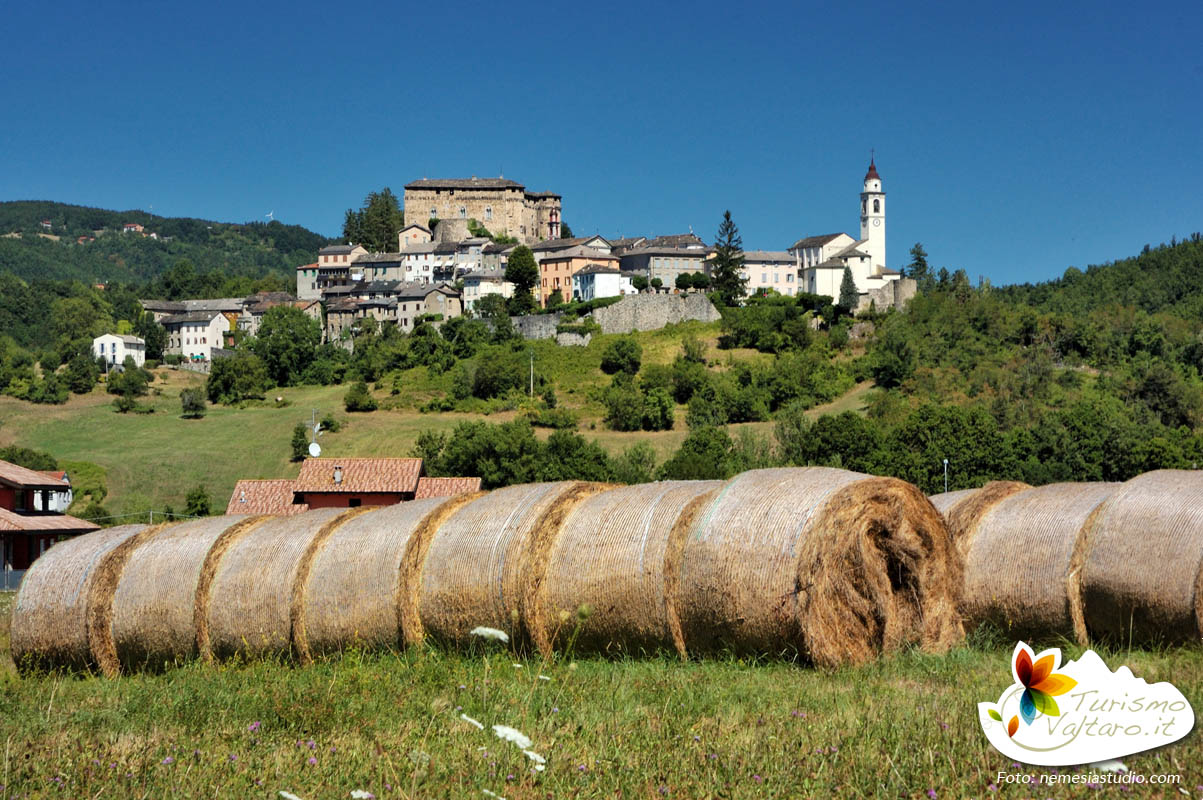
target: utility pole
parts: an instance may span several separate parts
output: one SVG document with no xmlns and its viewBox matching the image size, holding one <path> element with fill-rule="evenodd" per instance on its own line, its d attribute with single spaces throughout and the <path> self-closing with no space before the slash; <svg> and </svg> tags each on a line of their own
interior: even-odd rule
<svg viewBox="0 0 1203 800">
<path fill-rule="evenodd" d="M 947 493 L 948 491 L 948 468 L 949 460 L 946 458 L 943 459 L 944 477 L 944 492 Z"/>
<path fill-rule="evenodd" d="M 529 349 L 530 359 L 530 383 L 529 396 L 533 398 L 533 365 L 534 357 L 533 348 Z"/>
</svg>

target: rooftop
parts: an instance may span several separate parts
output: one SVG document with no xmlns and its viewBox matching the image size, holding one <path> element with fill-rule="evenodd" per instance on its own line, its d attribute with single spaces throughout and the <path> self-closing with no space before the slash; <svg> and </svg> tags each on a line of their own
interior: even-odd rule
<svg viewBox="0 0 1203 800">
<path fill-rule="evenodd" d="M 797 241 L 790 249 L 795 250 L 824 246 L 844 234 L 842 233 L 835 233 L 823 235 L 806 237 Z"/>
<path fill-rule="evenodd" d="M 418 482 L 415 499 L 449 496 L 480 491 L 481 477 L 444 477 L 440 478 L 422 477 Z"/>
<path fill-rule="evenodd" d="M 544 261 L 550 261 L 562 259 L 581 258 L 609 260 L 617 261 L 619 257 L 604 253 L 594 248 L 578 245 L 562 250 L 557 250 L 545 256 Z"/>
<path fill-rule="evenodd" d="M 605 246 L 609 246 L 609 242 L 605 238 L 598 235 L 583 237 L 576 237 L 545 240 L 529 246 L 533 252 L 546 251 L 552 251 L 566 249 L 578 246 L 584 245 L 588 242 L 597 241 L 604 243 Z"/>
<path fill-rule="evenodd" d="M 291 515 L 308 510 L 308 504 L 294 504 L 294 481 L 279 479 L 275 480 L 240 480 L 236 483 L 225 513 L 229 515 L 240 514 L 262 514 Z"/>
<path fill-rule="evenodd" d="M 589 264 L 575 273 L 575 275 L 600 274 L 621 274 L 619 268 L 609 267 L 599 264 Z"/>
<path fill-rule="evenodd" d="M 429 179 L 425 178 L 413 181 L 405 185 L 405 190 L 414 189 L 525 189 L 523 185 L 517 182 L 499 177 L 495 178 L 481 178 L 473 177 L 466 179 Z"/>
<path fill-rule="evenodd" d="M 355 246 L 343 244 L 345 245 L 334 245 L 328 246 L 319 250 L 319 255 L 343 255 L 351 253 Z"/>
<path fill-rule="evenodd" d="M 421 458 L 309 458 L 303 462 L 300 473 L 294 485 L 294 491 L 301 493 L 410 493 L 415 492 L 424 465 Z M 340 481 L 336 483 L 336 473 L 339 473 Z"/>
<path fill-rule="evenodd" d="M 46 473 L 33 470 L 5 461 L 0 461 L 0 484 L 21 488 L 32 489 L 63 489 L 61 480 L 52 478 Z"/>
<path fill-rule="evenodd" d="M 211 321 L 216 317 L 221 315 L 221 311 L 217 310 L 212 310 L 208 311 L 189 311 L 185 313 L 174 314 L 165 317 L 160 321 L 164 326 L 178 324 L 196 322 L 203 322 L 207 323 Z"/>
<path fill-rule="evenodd" d="M 63 514 L 47 513 L 20 514 L 0 507 L 0 530 L 7 531 L 72 531 L 78 533 L 85 533 L 97 530 L 101 527 L 92 522 Z"/>
</svg>

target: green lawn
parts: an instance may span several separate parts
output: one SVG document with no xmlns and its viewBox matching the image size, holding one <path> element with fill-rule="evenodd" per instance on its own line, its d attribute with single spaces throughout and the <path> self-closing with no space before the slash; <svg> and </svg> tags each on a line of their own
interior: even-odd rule
<svg viewBox="0 0 1203 800">
<path fill-rule="evenodd" d="M 511 800 L 630 797 L 725 798 L 972 798 L 997 796 L 990 788 L 999 771 L 1014 771 L 1010 761 L 990 748 L 976 723 L 975 702 L 995 699 L 1009 678 L 1009 648 L 987 645 L 959 648 L 943 658 L 907 652 L 861 668 L 825 672 L 781 662 L 751 663 L 733 658 L 684 663 L 668 657 L 614 661 L 595 658 L 528 660 L 502 650 L 351 653 L 304 668 L 272 663 L 184 666 L 154 675 L 135 675 L 115 680 L 65 675 L 17 676 L 7 655 L 6 618 L 11 595 L 0 594 L 0 741 L 5 742 L 0 797 L 162 798 L 173 797 L 276 797 L 284 789 L 304 798 L 346 798 L 356 789 L 383 798 L 485 798 L 484 789 Z M 1126 662 L 1142 678 L 1174 681 L 1198 709 L 1203 701 L 1203 652 L 1186 649 L 1104 655 L 1113 666 Z M 1203 746 L 1195 733 L 1176 745 L 1123 760 L 1135 772 L 1179 774 L 1189 797 L 1203 781 Z M 531 749 L 547 758 L 546 771 L 533 773 L 528 756 L 489 732 L 493 724 L 506 724 L 531 737 Z M 1116 786 L 1096 791 L 1080 786 L 1042 791 L 1038 797 L 1181 796 L 1172 790 L 1123 793 Z M 1033 792 L 1006 784 L 997 795 L 1029 798 Z M 460 719 L 461 712 L 486 725 L 483 731 Z"/>
</svg>

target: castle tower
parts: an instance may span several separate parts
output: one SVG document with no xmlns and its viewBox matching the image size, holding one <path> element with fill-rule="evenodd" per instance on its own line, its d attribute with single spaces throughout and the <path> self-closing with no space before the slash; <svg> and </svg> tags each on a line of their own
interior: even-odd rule
<svg viewBox="0 0 1203 800">
<path fill-rule="evenodd" d="M 871 255 L 871 274 L 878 274 L 887 266 L 886 253 L 885 196 L 881 180 L 872 158 L 864 180 L 863 189 L 861 193 L 861 218 L 860 238 L 867 241 L 862 249 Z"/>
</svg>

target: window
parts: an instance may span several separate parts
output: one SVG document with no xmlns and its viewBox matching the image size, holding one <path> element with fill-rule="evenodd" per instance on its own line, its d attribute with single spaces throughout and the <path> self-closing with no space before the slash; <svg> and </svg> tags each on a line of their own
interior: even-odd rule
<svg viewBox="0 0 1203 800">
<path fill-rule="evenodd" d="M 354 508 L 362 505 L 362 498 L 350 498 L 348 502 L 348 507 Z"/>
<path fill-rule="evenodd" d="M 761 282 L 762 284 L 767 283 L 767 274 L 762 272 L 761 277 Z"/>
<path fill-rule="evenodd" d="M 485 218 L 488 222 L 488 220 L 492 220 L 493 216 L 493 211 L 491 206 L 486 206 L 485 211 Z"/>
<path fill-rule="evenodd" d="M 786 276 L 786 282 L 789 283 L 793 283 L 794 281 L 794 274 L 792 273 L 787 273 Z"/>
<path fill-rule="evenodd" d="M 874 213 L 880 213 L 880 199 L 874 199 L 873 208 Z"/>
<path fill-rule="evenodd" d="M 459 206 L 459 216 L 461 219 L 465 219 L 467 214 L 465 206 Z"/>
</svg>

